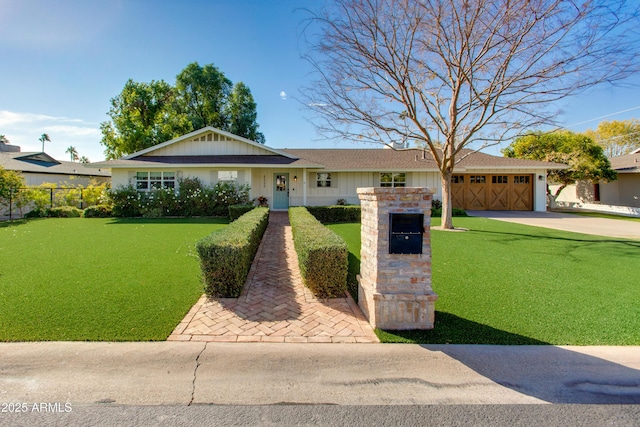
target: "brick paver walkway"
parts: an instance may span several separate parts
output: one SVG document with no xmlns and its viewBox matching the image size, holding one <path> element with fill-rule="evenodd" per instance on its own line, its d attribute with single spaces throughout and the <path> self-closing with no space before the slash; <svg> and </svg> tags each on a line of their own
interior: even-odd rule
<svg viewBox="0 0 640 427">
<path fill-rule="evenodd" d="M 176 341 L 280 342 L 311 343 L 347 342 L 356 343 L 379 342 L 373 330 L 357 305 L 347 293 L 344 298 L 318 299 L 303 285 L 291 234 L 291 229 L 286 212 L 271 212 L 268 226 L 240 297 L 232 299 L 218 298 L 212 299 L 202 296 L 167 340 Z"/>
</svg>

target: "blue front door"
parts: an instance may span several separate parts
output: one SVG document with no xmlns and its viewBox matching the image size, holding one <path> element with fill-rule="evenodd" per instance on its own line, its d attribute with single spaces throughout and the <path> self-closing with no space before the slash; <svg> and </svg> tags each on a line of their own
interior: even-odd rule
<svg viewBox="0 0 640 427">
<path fill-rule="evenodd" d="M 275 173 L 274 176 L 274 191 L 272 209 L 288 209 L 289 205 L 289 188 L 288 184 L 289 174 L 287 173 Z"/>
</svg>

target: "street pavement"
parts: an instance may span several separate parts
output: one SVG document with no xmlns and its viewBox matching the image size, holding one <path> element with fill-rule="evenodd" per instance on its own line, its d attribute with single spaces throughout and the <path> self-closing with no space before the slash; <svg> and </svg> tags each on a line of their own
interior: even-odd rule
<svg viewBox="0 0 640 427">
<path fill-rule="evenodd" d="M 290 404 L 345 405 L 532 404 L 640 404 L 640 347 L 577 347 L 465 345 L 221 343 L 206 342 L 102 343 L 71 342 L 41 342 L 37 343 L 0 343 L 0 403 L 25 403 L 29 409 L 36 403 L 52 403 L 76 405 L 189 405 L 202 404 L 225 405 L 285 405 Z"/>
</svg>

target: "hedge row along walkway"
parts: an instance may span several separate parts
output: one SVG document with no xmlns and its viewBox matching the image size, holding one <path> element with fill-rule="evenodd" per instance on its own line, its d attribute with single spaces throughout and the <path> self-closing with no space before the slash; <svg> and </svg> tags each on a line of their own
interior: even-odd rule
<svg viewBox="0 0 640 427">
<path fill-rule="evenodd" d="M 280 342 L 309 343 L 367 343 L 379 342 L 370 325 L 353 299 L 348 294 L 343 298 L 318 300 L 302 283 L 287 212 L 271 212 L 268 226 L 251 268 L 247 281 L 239 298 L 221 298 L 211 299 L 203 295 L 167 340 L 174 341 Z"/>
</svg>

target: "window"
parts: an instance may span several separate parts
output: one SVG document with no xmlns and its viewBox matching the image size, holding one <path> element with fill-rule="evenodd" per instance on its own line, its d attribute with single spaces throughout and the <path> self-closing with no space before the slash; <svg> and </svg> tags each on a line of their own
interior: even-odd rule
<svg viewBox="0 0 640 427">
<path fill-rule="evenodd" d="M 331 173 L 317 173 L 317 180 L 316 178 L 317 187 L 331 187 L 332 182 L 332 178 Z"/>
<path fill-rule="evenodd" d="M 470 183 L 473 184 L 485 184 L 486 182 L 486 176 L 472 176 L 474 175 L 470 176 Z"/>
<path fill-rule="evenodd" d="M 175 189 L 175 172 L 161 172 L 154 171 L 152 172 L 136 172 L 136 189 L 143 191 L 149 191 L 153 189 L 166 188 Z"/>
<path fill-rule="evenodd" d="M 464 175 L 452 175 L 451 182 L 454 184 L 464 184 Z"/>
<path fill-rule="evenodd" d="M 380 187 L 405 187 L 406 183 L 406 173 L 380 173 Z"/>
<path fill-rule="evenodd" d="M 508 184 L 508 177 L 506 176 L 498 176 L 494 175 L 493 177 L 492 175 L 492 183 L 495 184 Z"/>
<path fill-rule="evenodd" d="M 530 184 L 530 176 L 526 175 L 524 176 L 514 176 L 514 184 Z"/>
<path fill-rule="evenodd" d="M 236 182 L 238 178 L 238 172 L 236 171 L 218 171 L 218 181 L 227 181 Z"/>
</svg>

